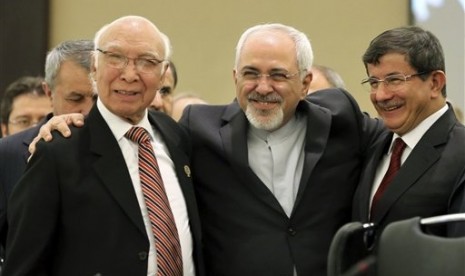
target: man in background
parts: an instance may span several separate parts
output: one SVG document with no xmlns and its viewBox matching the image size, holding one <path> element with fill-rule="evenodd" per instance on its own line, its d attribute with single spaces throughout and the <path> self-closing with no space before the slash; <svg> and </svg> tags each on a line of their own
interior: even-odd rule
<svg viewBox="0 0 465 276">
<path fill-rule="evenodd" d="M 333 69 L 326 66 L 320 65 L 313 65 L 311 71 L 313 75 L 312 81 L 308 90 L 308 94 L 320 90 L 330 88 L 340 88 L 344 89 L 345 85 L 340 75 Z"/>
<path fill-rule="evenodd" d="M 159 111 L 171 116 L 173 107 L 172 108 L 173 102 L 173 94 L 178 82 L 178 78 L 176 68 L 173 62 L 170 61 L 168 69 L 164 80 L 163 85 L 157 92 L 154 99 L 149 107 L 153 110 Z"/>
<path fill-rule="evenodd" d="M 9 85 L 6 90 L 3 96 L 0 108 L 2 138 L 8 136 L 32 127 L 40 122 L 51 110 L 50 102 L 46 96 L 42 87 L 43 78 L 39 77 L 26 76 L 20 78 Z"/>
<path fill-rule="evenodd" d="M 184 92 L 174 95 L 172 103 L 172 112 L 171 116 L 175 121 L 179 121 L 182 115 L 184 110 L 188 105 L 195 104 L 207 104 L 207 102 L 198 95 L 194 93 L 188 92 Z"/>
<path fill-rule="evenodd" d="M 50 107 L 50 100 L 53 112 L 48 114 L 36 126 L 7 137 L 0 139 L 0 229 L 1 245 L 4 245 L 7 230 L 6 219 L 6 207 L 8 203 L 8 198 L 14 186 L 18 181 L 26 168 L 27 160 L 29 156 L 28 147 L 32 140 L 38 133 L 41 126 L 52 116 L 70 113 L 79 113 L 87 115 L 94 102 L 94 99 L 96 95 L 92 87 L 89 74 L 90 70 L 91 58 L 90 56 L 93 49 L 93 42 L 90 40 L 73 40 L 60 43 L 47 54 L 45 65 L 45 82 L 40 79 L 35 80 L 36 89 L 45 90 L 44 99 Z"/>
</svg>

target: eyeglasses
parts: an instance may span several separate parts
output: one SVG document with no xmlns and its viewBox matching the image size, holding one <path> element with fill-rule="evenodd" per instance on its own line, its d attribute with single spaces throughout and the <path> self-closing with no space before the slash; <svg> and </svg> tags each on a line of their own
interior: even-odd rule
<svg viewBox="0 0 465 276">
<path fill-rule="evenodd" d="M 274 82 L 283 82 L 287 81 L 291 79 L 300 73 L 301 71 L 295 72 L 297 73 L 279 72 L 273 72 L 269 74 L 260 73 L 257 71 L 250 70 L 246 70 L 239 73 L 238 72 L 239 77 L 245 81 L 255 82 L 259 80 L 263 77 L 269 79 Z"/>
<path fill-rule="evenodd" d="M 409 74 L 411 75 L 397 74 L 388 76 L 383 79 L 372 78 L 372 77 L 363 80 L 361 83 L 370 93 L 375 93 L 379 87 L 380 83 L 384 83 L 385 88 L 390 91 L 395 91 L 404 85 L 407 81 L 416 76 L 425 75 L 423 74 L 427 74 L 430 72 L 419 72 L 421 73 Z"/>
<path fill-rule="evenodd" d="M 44 117 L 43 117 L 38 120 L 33 120 L 32 118 L 26 117 L 20 117 L 7 121 L 11 124 L 17 126 L 21 128 L 28 128 L 37 124 L 41 121 Z"/>
<path fill-rule="evenodd" d="M 106 63 L 110 66 L 117 69 L 123 69 L 129 64 L 129 60 L 133 60 L 136 68 L 138 72 L 146 74 L 153 74 L 156 70 L 158 65 L 164 62 L 164 60 L 159 60 L 155 58 L 130 58 L 121 54 L 115 53 L 110 51 L 106 51 L 99 49 L 96 50 L 105 55 Z"/>
</svg>

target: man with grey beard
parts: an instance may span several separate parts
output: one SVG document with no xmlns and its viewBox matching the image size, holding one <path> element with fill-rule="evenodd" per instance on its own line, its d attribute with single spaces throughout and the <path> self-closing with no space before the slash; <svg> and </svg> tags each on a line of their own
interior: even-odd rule
<svg viewBox="0 0 465 276">
<path fill-rule="evenodd" d="M 204 252 L 208 272 L 213 275 L 326 275 L 326 259 L 331 239 L 338 228 L 350 220 L 352 196 L 359 179 L 359 174 L 367 148 L 383 130 L 380 123 L 363 115 L 353 98 L 346 92 L 339 88 L 311 94 L 308 102 L 305 98 L 312 79 L 311 67 L 313 56 L 309 40 L 303 33 L 291 27 L 279 24 L 266 24 L 252 27 L 243 34 L 237 45 L 235 65 L 233 74 L 236 87 L 236 101 L 226 106 L 195 105 L 187 107 L 180 123 L 188 129 L 193 145 L 192 166 L 204 237 Z"/>
</svg>

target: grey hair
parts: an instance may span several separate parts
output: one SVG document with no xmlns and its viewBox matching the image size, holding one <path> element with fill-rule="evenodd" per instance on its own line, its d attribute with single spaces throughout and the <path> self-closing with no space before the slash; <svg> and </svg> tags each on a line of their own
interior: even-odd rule
<svg viewBox="0 0 465 276">
<path fill-rule="evenodd" d="M 331 87 L 338 88 L 345 88 L 345 84 L 341 76 L 333 69 L 329 67 L 321 65 L 313 65 L 312 69 L 319 71 L 326 79 L 331 86 Z"/>
<path fill-rule="evenodd" d="M 270 31 L 282 32 L 288 35 L 295 43 L 297 64 L 298 67 L 301 72 L 301 77 L 306 75 L 305 71 L 307 71 L 311 68 L 313 61 L 313 52 L 310 41 L 306 35 L 302 32 L 290 26 L 285 25 L 278 23 L 269 23 L 267 24 L 262 24 L 254 26 L 246 30 L 241 36 L 236 47 L 236 54 L 234 70 L 238 70 L 237 69 L 244 44 L 251 35 L 255 33 Z"/>
<path fill-rule="evenodd" d="M 92 40 L 69 40 L 61 43 L 48 52 L 46 59 L 45 68 L 45 81 L 53 92 L 54 88 L 56 84 L 56 78 L 60 69 L 62 63 L 69 60 L 75 63 L 84 69 L 89 73 L 91 68 L 91 54 L 94 48 L 94 44 Z"/>
</svg>

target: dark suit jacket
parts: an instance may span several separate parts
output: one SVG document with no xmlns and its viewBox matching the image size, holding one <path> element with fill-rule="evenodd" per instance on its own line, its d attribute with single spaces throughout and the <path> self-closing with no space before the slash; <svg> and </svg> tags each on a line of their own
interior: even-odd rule
<svg viewBox="0 0 465 276">
<path fill-rule="evenodd" d="M 371 219 L 377 226 L 377 236 L 386 225 L 392 222 L 417 216 L 428 217 L 445 214 L 448 212 L 449 199 L 452 193 L 454 186 L 465 163 L 465 128 L 457 120 L 451 108 L 436 121 L 420 140 L 401 167 L 397 175 L 390 184 L 377 205 L 378 211 Z M 368 220 L 369 208 L 369 198 L 374 179 L 376 169 L 392 138 L 392 133 L 389 133 L 371 149 L 372 155 L 368 160 L 361 177 L 361 181 L 354 198 L 353 213 L 353 220 L 364 222 Z M 434 230 L 438 234 L 444 234 L 444 227 Z"/>
<path fill-rule="evenodd" d="M 8 202 L 8 198 L 14 186 L 23 174 L 27 164 L 27 160 L 30 155 L 28 149 L 29 146 L 32 141 L 37 135 L 41 126 L 47 122 L 53 115 L 50 112 L 38 125 L 18 133 L 0 139 L 0 241 L 2 246 L 4 246 L 7 228 L 6 223 L 6 207 Z"/>
<path fill-rule="evenodd" d="M 38 142 L 36 152 L 29 163 L 25 174 L 17 184 L 11 195 L 8 210 L 9 227 L 4 275 L 147 275 L 147 261 L 149 244 L 140 209 L 126 164 L 118 144 L 108 126 L 94 105 L 83 128 L 72 128 L 72 136 L 67 139 L 56 133 L 51 143 Z M 200 224 L 191 179 L 185 172 L 184 166 L 189 165 L 188 155 L 190 148 L 187 136 L 172 119 L 161 113 L 156 113 L 149 116 L 150 123 L 161 132 L 175 165 L 175 170 L 186 201 L 194 244 L 194 255 L 199 275 L 203 275 L 201 250 Z"/>
<path fill-rule="evenodd" d="M 449 213 L 453 214 L 458 213 L 465 213 L 465 165 L 462 171 L 461 176 L 458 180 L 454 188 L 454 190 L 451 196 L 450 202 L 449 204 L 450 208 L 449 209 Z M 455 237 L 461 237 L 465 236 L 465 221 L 458 223 L 450 223 L 448 229 L 448 236 Z"/>
<path fill-rule="evenodd" d="M 312 94 L 311 100 L 321 106 L 302 100 L 296 109 L 307 117 L 307 126 L 304 168 L 294 208 L 290 219 L 285 213 L 272 193 L 250 168 L 248 164 L 247 134 L 248 122 L 237 102 L 224 106 L 193 105 L 186 108 L 180 123 L 188 129 L 193 146 L 192 161 L 194 180 L 204 234 L 204 243 L 207 274 L 216 276 L 227 275 L 245 276 L 270 275 L 293 275 L 294 265 L 299 276 L 312 275 L 326 275 L 326 259 L 331 239 L 338 228 L 350 219 L 352 196 L 358 181 L 366 146 L 370 144 L 379 131 L 379 122 L 370 120 L 362 114 L 353 98 L 347 93 L 340 90 L 327 90 Z"/>
</svg>

